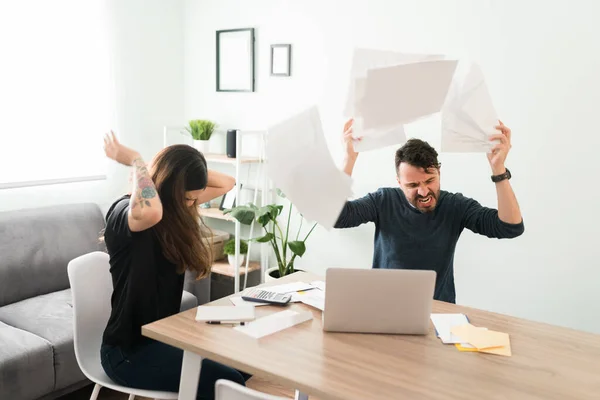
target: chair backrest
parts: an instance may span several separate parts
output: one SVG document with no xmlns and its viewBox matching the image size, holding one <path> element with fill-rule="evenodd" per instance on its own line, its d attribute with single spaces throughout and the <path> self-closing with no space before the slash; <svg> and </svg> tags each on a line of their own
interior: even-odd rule
<svg viewBox="0 0 600 400">
<path fill-rule="evenodd" d="M 102 340 L 102 336 L 111 312 L 111 305 L 110 301 L 113 289 L 110 272 L 109 255 L 104 252 L 96 251 L 77 257 L 68 263 L 68 275 L 72 291 L 74 323 L 74 344 L 76 356 L 79 366 L 88 377 L 93 367 L 100 364 L 100 348 Z"/>
<path fill-rule="evenodd" d="M 215 388 L 215 400 L 291 400 L 286 398 L 267 394 L 248 388 L 234 382 L 227 380 L 221 380 L 216 381 Z"/>
</svg>

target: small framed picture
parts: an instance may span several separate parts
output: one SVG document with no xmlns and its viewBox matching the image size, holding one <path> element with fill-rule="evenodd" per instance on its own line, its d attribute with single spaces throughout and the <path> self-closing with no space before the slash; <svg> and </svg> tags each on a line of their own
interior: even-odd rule
<svg viewBox="0 0 600 400">
<path fill-rule="evenodd" d="M 235 185 L 233 189 L 232 189 L 224 195 L 223 195 L 219 209 L 222 210 L 229 209 L 236 206 L 236 189 Z M 240 191 L 242 187 L 240 183 Z"/>
<path fill-rule="evenodd" d="M 291 76 L 291 44 L 272 44 L 271 47 L 271 76 Z"/>
</svg>

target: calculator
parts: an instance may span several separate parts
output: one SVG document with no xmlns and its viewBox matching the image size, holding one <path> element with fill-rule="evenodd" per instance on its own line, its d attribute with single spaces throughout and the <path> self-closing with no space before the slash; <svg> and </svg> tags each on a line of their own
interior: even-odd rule
<svg viewBox="0 0 600 400">
<path fill-rule="evenodd" d="M 263 303 L 267 303 L 275 305 L 284 305 L 290 302 L 291 298 L 291 294 L 283 294 L 260 289 L 251 289 L 246 293 L 241 296 L 243 300 L 256 302 Z"/>
</svg>

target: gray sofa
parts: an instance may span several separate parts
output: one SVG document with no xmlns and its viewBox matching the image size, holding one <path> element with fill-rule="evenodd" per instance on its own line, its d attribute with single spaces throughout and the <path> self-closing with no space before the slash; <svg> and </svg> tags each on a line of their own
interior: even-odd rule
<svg viewBox="0 0 600 400">
<path fill-rule="evenodd" d="M 0 213 L 0 399 L 14 400 L 53 399 L 89 384 L 79 368 L 74 354 L 72 301 L 67 272 L 67 266 L 70 260 L 92 251 L 105 250 L 99 238 L 105 221 L 98 205 L 85 203 L 12 211 Z M 196 282 L 186 279 L 186 290 L 182 299 L 182 310 L 207 302 L 209 298 L 210 278 Z M 202 298 L 198 299 L 188 291 L 202 294 Z"/>
</svg>

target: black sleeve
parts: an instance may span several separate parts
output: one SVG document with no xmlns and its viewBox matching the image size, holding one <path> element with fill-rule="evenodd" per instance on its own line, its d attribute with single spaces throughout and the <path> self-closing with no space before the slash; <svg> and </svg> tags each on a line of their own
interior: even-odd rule
<svg viewBox="0 0 600 400">
<path fill-rule="evenodd" d="M 107 213 L 106 219 L 105 240 L 108 248 L 117 249 L 122 246 L 127 244 L 131 241 L 132 235 L 128 222 L 128 214 L 130 206 L 128 198 L 122 198 L 113 204 Z"/>
<path fill-rule="evenodd" d="M 376 192 L 368 194 L 361 198 L 355 200 L 347 201 L 344 206 L 333 228 L 346 228 L 355 227 L 368 222 L 372 222 L 377 223 L 379 216 L 379 208 L 381 196 L 381 190 Z"/>
<path fill-rule="evenodd" d="M 479 234 L 492 238 L 506 239 L 520 236 L 524 231 L 524 225 L 523 221 L 517 224 L 506 223 L 499 218 L 497 209 L 488 208 L 483 206 L 475 200 L 464 196 L 460 194 L 456 194 L 456 200 L 462 205 L 461 209 L 463 210 L 462 225 L 473 232 Z"/>
</svg>

